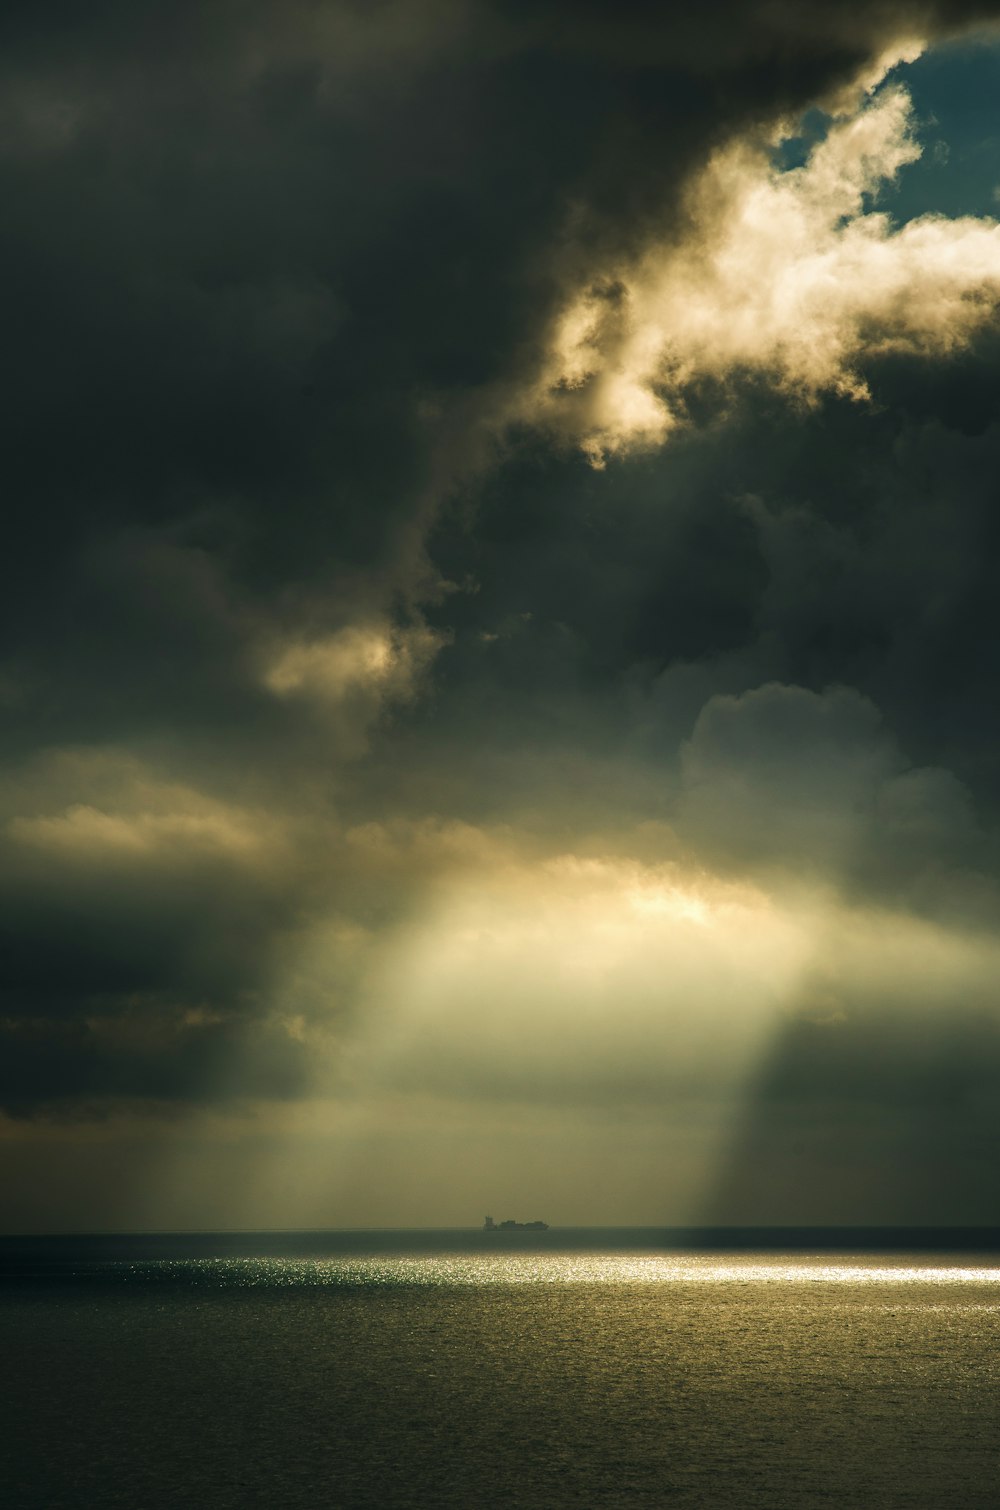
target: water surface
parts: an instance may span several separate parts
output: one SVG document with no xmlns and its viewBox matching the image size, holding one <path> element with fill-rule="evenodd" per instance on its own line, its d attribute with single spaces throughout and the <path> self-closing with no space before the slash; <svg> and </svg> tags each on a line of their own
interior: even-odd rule
<svg viewBox="0 0 1000 1510">
<path fill-rule="evenodd" d="M 96 1504 L 111 1510 L 467 1506 L 498 1497 L 511 1506 L 858 1507 L 998 1507 L 1000 1262 L 989 1252 L 672 1252 L 614 1243 L 539 1241 L 483 1249 L 475 1233 L 425 1249 L 423 1235 L 328 1235 L 324 1251 L 303 1252 L 306 1242 L 243 1234 L 227 1252 L 184 1254 L 184 1241 L 163 1237 L 95 1250 L 83 1243 L 0 1244 L 8 1275 L 0 1291 L 0 1326 L 6 1391 L 3 1478 L 11 1510 Z"/>
</svg>

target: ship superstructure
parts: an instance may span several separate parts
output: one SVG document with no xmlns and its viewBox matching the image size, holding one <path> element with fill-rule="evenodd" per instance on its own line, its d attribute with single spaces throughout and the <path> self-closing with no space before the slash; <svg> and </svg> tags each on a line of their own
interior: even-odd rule
<svg viewBox="0 0 1000 1510">
<path fill-rule="evenodd" d="M 508 1219 L 496 1224 L 492 1216 L 486 1215 L 483 1230 L 486 1232 L 495 1233 L 515 1231 L 541 1231 L 548 1230 L 548 1223 L 538 1220 L 523 1223 Z"/>
</svg>

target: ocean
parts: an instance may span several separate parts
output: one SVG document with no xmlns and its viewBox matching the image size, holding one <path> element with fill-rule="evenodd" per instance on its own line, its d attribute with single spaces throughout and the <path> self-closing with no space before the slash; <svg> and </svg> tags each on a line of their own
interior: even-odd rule
<svg viewBox="0 0 1000 1510">
<path fill-rule="evenodd" d="M 995 1510 L 1000 1504 L 1000 1257 L 996 1233 L 576 1231 L 486 1237 L 482 1232 L 214 1234 L 0 1240 L 0 1356 L 3 1360 L 0 1501 L 7 1510 L 285 1510 L 351 1510 L 356 1507 L 672 1507 L 794 1510 L 836 1506 Z"/>
</svg>

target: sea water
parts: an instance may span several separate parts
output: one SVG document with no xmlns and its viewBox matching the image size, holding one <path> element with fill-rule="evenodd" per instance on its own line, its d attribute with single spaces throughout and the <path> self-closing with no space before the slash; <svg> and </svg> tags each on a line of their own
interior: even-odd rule
<svg viewBox="0 0 1000 1510">
<path fill-rule="evenodd" d="M 1000 1507 L 1000 1258 L 967 1253 L 661 1251 L 652 1243 L 571 1239 L 554 1232 L 530 1241 L 399 1234 L 204 1239 L 0 1245 L 0 1339 L 3 1385 L 0 1500 L 7 1510 L 93 1506 L 108 1510 L 316 1510 L 320 1507 L 611 1507 L 919 1507 Z"/>
</svg>

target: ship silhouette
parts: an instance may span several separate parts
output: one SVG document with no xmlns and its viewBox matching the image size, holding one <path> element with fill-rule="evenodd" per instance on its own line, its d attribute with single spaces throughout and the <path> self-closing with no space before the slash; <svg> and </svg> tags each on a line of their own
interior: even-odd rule
<svg viewBox="0 0 1000 1510">
<path fill-rule="evenodd" d="M 485 1219 L 483 1231 L 493 1233 L 515 1231 L 541 1231 L 548 1230 L 548 1223 L 538 1220 L 523 1223 L 508 1219 L 496 1224 L 491 1216 L 487 1215 Z"/>
</svg>

